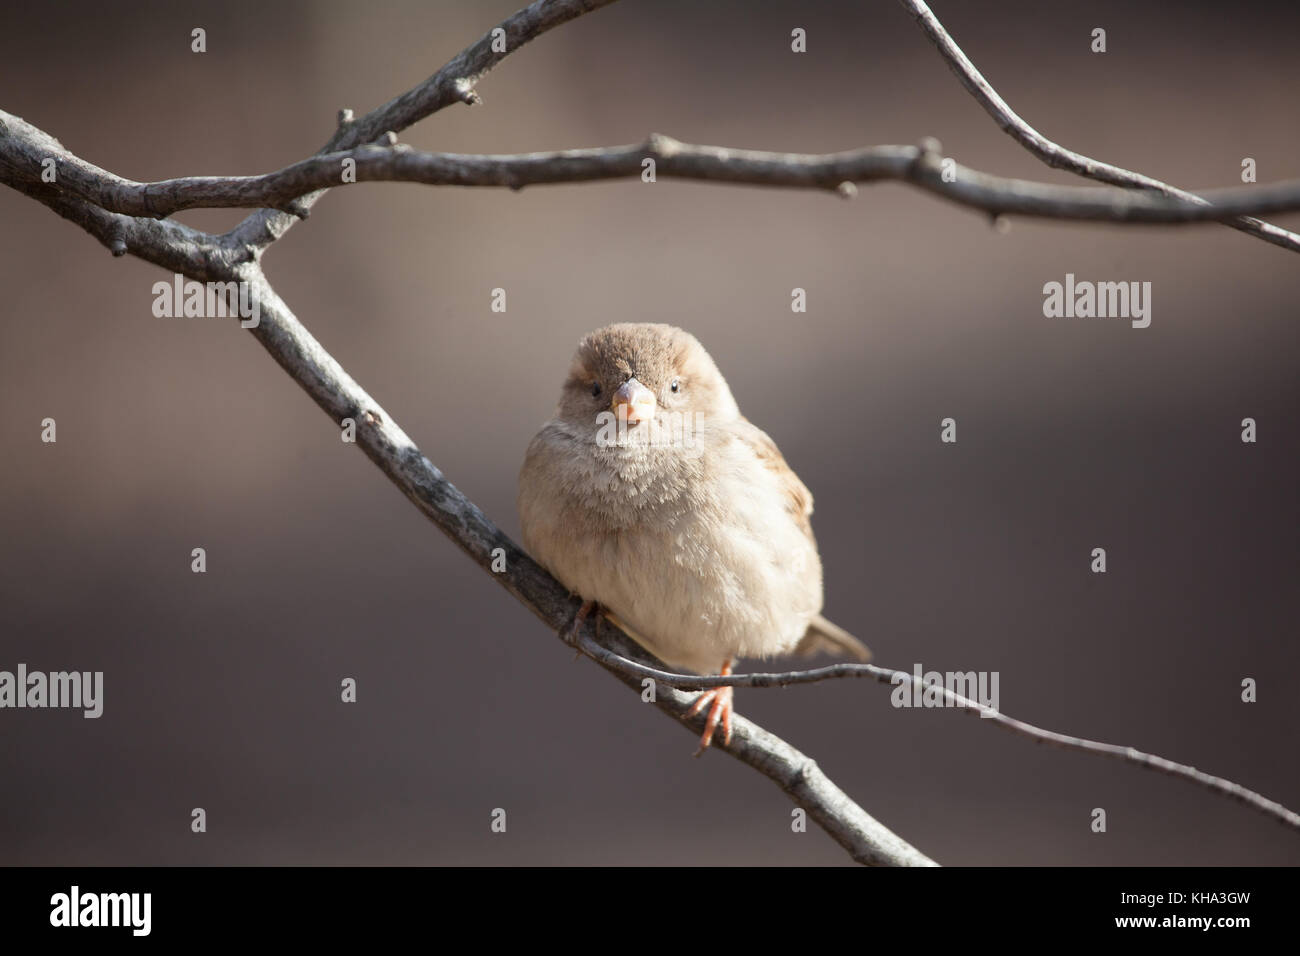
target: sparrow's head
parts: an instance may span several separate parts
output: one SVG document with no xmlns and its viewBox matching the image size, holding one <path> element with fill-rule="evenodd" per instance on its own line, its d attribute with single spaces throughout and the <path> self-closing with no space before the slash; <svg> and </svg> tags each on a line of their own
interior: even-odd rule
<svg viewBox="0 0 1300 956">
<path fill-rule="evenodd" d="M 612 324 L 588 334 L 580 341 L 562 390 L 558 412 L 560 419 L 578 426 L 596 425 L 601 413 L 612 413 L 615 421 L 630 431 L 674 418 L 679 420 L 693 415 L 713 423 L 734 420 L 740 412 L 722 375 L 703 346 L 689 333 L 667 324 Z"/>
</svg>

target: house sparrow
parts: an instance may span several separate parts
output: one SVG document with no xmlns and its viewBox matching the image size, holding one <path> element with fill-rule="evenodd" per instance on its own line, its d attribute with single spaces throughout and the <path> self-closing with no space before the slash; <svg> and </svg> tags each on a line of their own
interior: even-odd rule
<svg viewBox="0 0 1300 956">
<path fill-rule="evenodd" d="M 664 324 L 614 324 L 588 334 L 578 345 L 553 416 L 530 443 L 519 478 L 518 509 L 527 552 L 584 602 L 574 628 L 597 608 L 669 666 L 702 674 L 729 674 L 735 659 L 826 650 L 868 660 L 871 654 L 859 641 L 822 617 L 822 568 L 810 523 L 812 497 L 768 436 L 743 417 L 721 373 L 704 347 L 689 332 Z M 710 707 L 698 754 L 709 746 L 720 724 L 725 742 L 731 741 L 732 688 L 703 691 L 689 713 Z"/>
</svg>

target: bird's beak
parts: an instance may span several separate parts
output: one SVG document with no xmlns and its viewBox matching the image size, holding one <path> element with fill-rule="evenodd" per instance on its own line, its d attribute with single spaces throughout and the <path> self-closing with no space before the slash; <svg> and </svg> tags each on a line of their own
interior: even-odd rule
<svg viewBox="0 0 1300 956">
<path fill-rule="evenodd" d="M 639 382 L 633 377 L 619 387 L 611 403 L 611 410 L 621 420 L 625 420 L 630 424 L 653 419 L 658 404 L 652 391 Z"/>
</svg>

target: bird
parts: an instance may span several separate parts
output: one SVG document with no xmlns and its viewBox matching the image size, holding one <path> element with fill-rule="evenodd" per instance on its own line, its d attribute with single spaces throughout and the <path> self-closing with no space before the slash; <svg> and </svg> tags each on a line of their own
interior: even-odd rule
<svg viewBox="0 0 1300 956">
<path fill-rule="evenodd" d="M 678 327 L 656 323 L 617 323 L 596 330 L 581 338 L 568 368 L 554 412 L 529 443 L 519 475 L 517 505 L 525 551 L 583 602 L 570 629 L 574 634 L 590 614 L 602 614 L 670 667 L 703 675 L 729 676 L 738 659 L 826 652 L 868 661 L 867 646 L 823 616 L 823 572 L 811 521 L 813 498 L 768 435 L 745 418 L 713 358 L 693 335 Z M 732 741 L 733 688 L 716 687 L 700 692 L 686 716 L 708 711 L 697 757 L 711 745 L 720 727 L 725 745 Z"/>
</svg>

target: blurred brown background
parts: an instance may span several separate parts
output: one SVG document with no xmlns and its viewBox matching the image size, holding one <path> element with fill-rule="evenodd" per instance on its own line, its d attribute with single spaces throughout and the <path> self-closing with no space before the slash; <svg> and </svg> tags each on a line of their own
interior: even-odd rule
<svg viewBox="0 0 1300 956">
<path fill-rule="evenodd" d="M 1001 708 L 1049 728 L 1139 747 L 1224 775 L 1292 806 L 1300 804 L 1297 740 L 1297 257 L 1223 227 L 1100 227 L 1018 221 L 1002 236 L 984 218 L 896 184 L 862 188 L 858 199 L 660 180 L 530 188 L 520 193 L 382 184 L 336 190 L 266 256 L 267 273 L 300 318 L 461 489 L 516 538 L 515 477 L 527 441 L 550 412 L 572 346 L 583 332 L 614 320 L 667 321 L 688 327 L 711 349 L 747 415 L 771 434 L 815 494 L 830 617 L 867 639 L 887 666 L 1001 671 Z M 215 320 L 154 319 L 150 311 L 156 266 L 120 259 L 31 199 L 0 190 L 0 449 L 0 668 L 104 670 L 106 714 L 96 722 L 69 711 L 0 711 L 0 863 L 845 863 L 848 857 L 821 832 L 791 833 L 789 801 L 767 781 L 720 753 L 691 761 L 694 739 L 566 648 L 425 521 L 241 329 Z M 482 81 L 482 107 L 447 109 L 401 137 L 422 149 L 509 152 L 635 142 L 656 130 L 688 141 L 813 152 L 939 137 L 947 154 L 978 169 L 1065 183 L 996 128 L 896 3 L 622 2 L 541 37 Z M 516 8 L 518 0 L 485 2 L 9 4 L 0 31 L 0 103 L 104 168 L 137 179 L 266 172 L 310 154 L 327 138 L 339 107 L 365 111 L 414 85 Z M 1249 810 L 1184 783 L 1094 757 L 1045 749 L 952 711 L 893 710 L 886 686 L 842 682 L 738 694 L 738 709 L 806 751 L 865 808 L 939 861 L 951 864 L 1297 864 L 1300 838 Z M 1261 182 L 1300 176 L 1298 9 L 1287 3 L 938 3 L 935 12 L 1008 101 L 1043 132 L 1072 147 L 1190 188 L 1238 184 L 1242 157 L 1256 158 Z M 1043 318 L 1041 287 L 1065 277 L 1153 282 L 1153 324 Z M 244 213 L 214 210 L 178 217 L 203 229 L 226 230 Z M 1089 573 L 1090 550 L 1108 549 L 1109 574 Z M 938 442 L 944 416 L 958 419 L 958 445 Z M 358 679 L 359 703 L 339 703 L 342 677 Z M 1239 702 L 1242 677 L 1259 680 L 1259 703 Z M 808 289 L 809 314 L 790 314 L 794 286 Z M 1239 442 L 1244 416 L 1259 421 L 1259 444 Z M 207 548 L 208 574 L 190 573 L 191 548 Z M 1109 53 L 1088 51 L 1093 27 L 1107 28 Z M 191 808 L 207 809 L 209 833 L 190 833 Z M 507 289 L 509 312 L 489 312 L 491 288 Z M 1089 831 L 1091 808 L 1107 808 L 1109 832 Z M 808 30 L 808 54 L 788 50 L 793 27 Z M 38 441 L 45 416 L 58 420 L 58 444 Z M 207 29 L 208 53 L 190 53 L 192 27 Z M 508 810 L 508 833 L 489 833 L 495 807 Z"/>
</svg>

